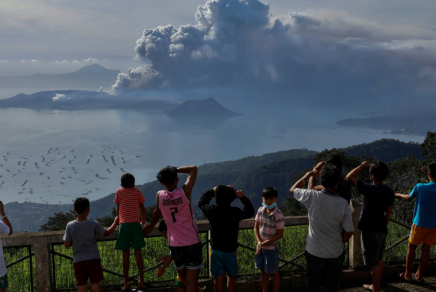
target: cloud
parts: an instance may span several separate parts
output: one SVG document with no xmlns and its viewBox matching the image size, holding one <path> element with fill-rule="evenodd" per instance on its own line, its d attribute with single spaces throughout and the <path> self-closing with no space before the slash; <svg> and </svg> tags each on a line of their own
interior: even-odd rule
<svg viewBox="0 0 436 292">
<path fill-rule="evenodd" d="M 66 64 L 70 63 L 70 62 L 66 60 L 61 60 L 63 61 L 55 61 L 55 64 Z"/>
<path fill-rule="evenodd" d="M 88 63 L 95 63 L 99 61 L 98 59 L 90 57 L 90 58 L 84 60 L 81 62 Z"/>
<path fill-rule="evenodd" d="M 35 63 L 39 63 L 41 62 L 35 59 L 27 61 L 30 63 L 37 64 Z"/>
<path fill-rule="evenodd" d="M 75 64 L 79 64 L 82 62 L 75 60 L 73 60 L 72 63 Z"/>
<path fill-rule="evenodd" d="M 22 63 L 26 63 L 28 61 L 24 60 L 19 61 Z"/>
<path fill-rule="evenodd" d="M 0 60 L 0 63 L 8 63 L 10 61 L 8 60 Z"/>
<path fill-rule="evenodd" d="M 72 97 L 68 97 L 64 94 L 56 94 L 56 96 L 52 98 L 53 102 L 60 101 L 70 100 L 71 98 Z"/>
<path fill-rule="evenodd" d="M 178 28 L 168 25 L 145 30 L 142 37 L 136 41 L 136 59 L 147 65 L 136 68 L 131 68 L 125 73 L 120 73 L 110 92 L 117 94 L 137 90 L 207 88 L 267 88 L 273 93 L 277 92 L 290 96 L 305 94 L 319 100 L 321 96 L 330 96 L 347 101 L 362 97 L 375 99 L 415 95 L 426 96 L 436 93 L 429 84 L 434 79 L 432 74 L 423 74 L 423 68 L 436 68 L 436 39 L 397 38 L 398 32 L 390 27 L 382 27 L 368 21 L 354 20 L 333 16 L 329 18 L 298 12 L 290 12 L 286 18 L 275 18 L 271 16 L 268 5 L 257 0 L 210 0 L 198 7 L 195 16 L 197 25 L 183 25 Z M 428 69 L 424 72 L 434 72 Z"/>
</svg>

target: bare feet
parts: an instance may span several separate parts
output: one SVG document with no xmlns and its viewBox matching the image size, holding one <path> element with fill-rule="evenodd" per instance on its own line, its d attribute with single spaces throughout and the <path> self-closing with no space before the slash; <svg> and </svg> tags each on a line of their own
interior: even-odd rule
<svg viewBox="0 0 436 292">
<path fill-rule="evenodd" d="M 125 282 L 124 284 L 124 288 L 123 286 L 122 291 L 130 291 L 130 287 L 131 283 L 129 282 Z"/>
<path fill-rule="evenodd" d="M 364 283 L 363 288 L 369 291 L 373 291 L 373 285 L 365 284 Z"/>
</svg>

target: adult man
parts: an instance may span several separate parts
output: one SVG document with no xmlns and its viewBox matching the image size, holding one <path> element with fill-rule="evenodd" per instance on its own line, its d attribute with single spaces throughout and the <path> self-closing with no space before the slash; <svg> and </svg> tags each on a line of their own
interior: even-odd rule
<svg viewBox="0 0 436 292">
<path fill-rule="evenodd" d="M 429 183 L 425 184 L 421 183 L 416 185 L 409 195 L 396 193 L 395 197 L 401 198 L 407 200 L 416 199 L 414 213 L 414 218 L 409 239 L 409 242 L 406 259 L 406 272 L 399 274 L 401 278 L 407 281 L 414 281 L 418 283 L 424 282 L 422 277 L 430 256 L 430 250 L 431 246 L 436 245 L 436 162 L 431 162 L 430 164 L 422 167 L 422 171 L 427 172 Z M 412 273 L 413 264 L 415 259 L 417 246 L 422 244 L 420 264 L 416 273 Z"/>
<path fill-rule="evenodd" d="M 344 243 L 347 242 L 352 235 L 354 230 L 350 208 L 347 203 L 335 190 L 340 178 L 340 173 L 338 169 L 331 164 L 326 164 L 321 171 L 321 178 L 324 189 L 320 191 L 302 188 L 310 178 L 319 175 L 319 170 L 313 170 L 307 173 L 293 185 L 290 191 L 298 201 L 306 206 L 309 214 L 309 229 L 306 246 L 306 284 L 305 291 L 310 292 L 315 291 L 332 292 L 336 291 L 342 271 L 342 267 L 344 259 Z M 314 169 L 320 169 L 323 163 L 322 161 Z"/>
</svg>

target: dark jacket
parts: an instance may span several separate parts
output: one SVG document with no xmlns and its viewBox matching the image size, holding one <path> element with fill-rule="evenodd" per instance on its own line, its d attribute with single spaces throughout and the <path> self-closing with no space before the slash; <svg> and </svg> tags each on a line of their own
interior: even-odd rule
<svg viewBox="0 0 436 292">
<path fill-rule="evenodd" d="M 218 196 L 216 199 L 217 205 L 211 205 L 209 203 L 215 195 L 215 191 L 212 189 L 203 194 L 198 205 L 209 221 L 211 225 L 211 245 L 213 250 L 230 253 L 231 252 L 235 252 L 238 246 L 238 241 L 239 221 L 250 218 L 254 216 L 254 208 L 249 199 L 245 196 L 240 200 L 244 206 L 243 210 L 237 207 L 232 207 L 231 203 L 237 196 L 228 195 Z"/>
</svg>

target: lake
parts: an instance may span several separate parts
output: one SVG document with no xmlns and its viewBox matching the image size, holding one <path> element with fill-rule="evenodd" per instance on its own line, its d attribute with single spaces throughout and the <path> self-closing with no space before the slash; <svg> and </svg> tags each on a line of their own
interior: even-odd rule
<svg viewBox="0 0 436 292">
<path fill-rule="evenodd" d="M 136 182 L 140 184 L 154 180 L 157 171 L 167 165 L 199 165 L 207 163 L 231 160 L 283 150 L 306 148 L 319 151 L 328 148 L 348 146 L 384 138 L 393 138 L 405 141 L 423 142 L 424 137 L 414 136 L 384 134 L 380 131 L 344 128 L 336 125 L 337 120 L 349 117 L 355 117 L 356 113 L 346 112 L 327 114 L 321 110 L 307 109 L 290 109 L 283 106 L 272 106 L 265 110 L 246 108 L 234 108 L 228 108 L 244 114 L 224 121 L 218 121 L 209 119 L 200 121 L 175 121 L 163 114 L 113 110 L 91 111 L 37 111 L 25 109 L 0 109 L 0 179 L 1 199 L 5 202 L 17 201 L 22 202 L 26 201 L 55 204 L 71 202 L 75 197 L 84 195 L 94 200 L 114 192 L 120 186 L 120 178 L 124 171 L 132 173 L 136 178 Z"/>
</svg>

